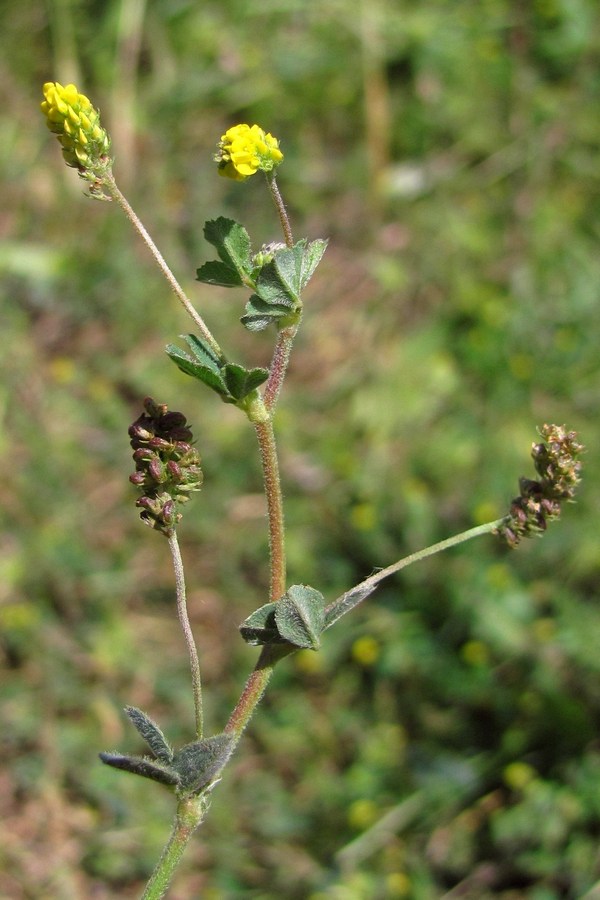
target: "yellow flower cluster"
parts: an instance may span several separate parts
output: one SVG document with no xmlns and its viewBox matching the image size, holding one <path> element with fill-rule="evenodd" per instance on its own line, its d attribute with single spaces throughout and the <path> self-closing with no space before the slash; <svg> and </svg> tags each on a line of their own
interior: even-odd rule
<svg viewBox="0 0 600 900">
<path fill-rule="evenodd" d="M 101 127 L 99 114 L 87 97 L 79 92 L 74 84 L 64 86 L 57 82 L 46 82 L 43 87 L 44 100 L 41 104 L 41 109 L 46 118 L 49 129 L 56 134 L 62 149 L 63 156 L 68 166 L 79 169 L 81 175 L 87 172 L 98 174 L 110 167 L 111 161 L 108 155 L 110 147 L 110 140 L 106 131 Z"/>
<path fill-rule="evenodd" d="M 265 133 L 258 125 L 239 124 L 230 128 L 221 138 L 215 160 L 218 164 L 219 174 L 241 182 L 258 171 L 270 172 L 283 161 L 283 155 L 280 149 L 278 140 L 269 133 Z"/>
</svg>

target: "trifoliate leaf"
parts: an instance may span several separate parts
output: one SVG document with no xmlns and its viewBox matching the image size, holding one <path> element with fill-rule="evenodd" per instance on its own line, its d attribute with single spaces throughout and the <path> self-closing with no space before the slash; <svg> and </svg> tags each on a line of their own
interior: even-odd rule
<svg viewBox="0 0 600 900">
<path fill-rule="evenodd" d="M 187 354 L 175 345 L 167 345 L 166 351 L 169 356 L 182 372 L 195 378 L 214 390 L 221 395 L 223 399 L 227 399 L 229 394 L 220 373 L 215 373 L 213 368 L 197 363 Z"/>
<path fill-rule="evenodd" d="M 273 643 L 281 643 L 283 640 L 279 634 L 275 620 L 275 611 L 277 603 L 272 602 L 266 604 L 253 612 L 242 624 L 239 629 L 242 637 L 246 642 L 254 646 Z"/>
<path fill-rule="evenodd" d="M 275 614 L 275 621 L 279 635 L 290 643 L 298 647 L 316 650 L 320 645 L 320 637 L 325 624 L 324 599 L 322 594 L 309 586 L 301 585 L 292 585 L 276 604 Z"/>
<path fill-rule="evenodd" d="M 287 305 L 279 305 L 267 302 L 256 295 L 252 295 L 246 305 L 245 310 L 245 314 L 240 320 L 245 327 L 251 331 L 260 331 L 281 319 L 294 314 L 292 313 Z"/>
<path fill-rule="evenodd" d="M 283 286 L 286 294 L 296 302 L 300 301 L 302 261 L 305 241 L 301 241 L 292 248 L 285 248 L 277 251 L 274 256 L 273 263 L 280 282 Z"/>
<path fill-rule="evenodd" d="M 240 282 L 251 273 L 252 269 L 250 238 L 245 228 L 233 220 L 224 217 L 220 217 L 215 220 L 207 221 L 204 228 L 204 235 L 207 241 L 216 248 L 220 258 L 227 267 L 237 272 L 240 277 Z"/>
<path fill-rule="evenodd" d="M 196 741 L 186 745 L 176 753 L 172 764 L 180 779 L 181 788 L 188 794 L 200 793 L 202 789 L 214 781 L 229 759 L 235 745 L 235 739 L 232 734 L 222 733 L 214 736 Z"/>
<path fill-rule="evenodd" d="M 159 727 L 148 715 L 138 708 L 128 706 L 125 709 L 126 714 L 138 732 L 153 752 L 157 759 L 164 763 L 170 763 L 173 758 L 173 751 Z"/>
<path fill-rule="evenodd" d="M 197 271 L 197 280 L 201 282 L 226 287 L 238 287 L 243 285 L 242 280 L 237 270 L 221 261 L 210 261 L 203 264 Z"/>
<path fill-rule="evenodd" d="M 166 349 L 169 356 L 184 373 L 199 380 L 218 393 L 224 402 L 238 404 L 269 378 L 269 369 L 257 367 L 248 369 L 238 364 L 226 362 L 224 358 L 217 355 L 206 342 L 194 335 L 183 336 L 192 353 L 187 353 L 175 345 L 168 345 Z"/>
<path fill-rule="evenodd" d="M 198 362 L 210 368 L 217 374 L 225 361 L 224 357 L 218 355 L 206 341 L 194 334 L 182 335 L 182 337 L 188 345 L 193 355 Z"/>
<path fill-rule="evenodd" d="M 225 384 L 229 393 L 236 401 L 241 400 L 253 391 L 269 377 L 269 370 L 262 368 L 254 368 L 250 370 L 245 369 L 243 366 L 235 364 L 227 364 L 222 368 L 222 373 Z"/>
<path fill-rule="evenodd" d="M 256 282 L 256 292 L 263 301 L 270 305 L 274 304 L 285 307 L 289 310 L 294 309 L 299 300 L 298 292 L 293 288 L 289 287 L 286 279 L 282 278 L 281 269 L 294 280 L 296 280 L 295 263 L 292 250 L 286 249 L 279 251 L 273 259 L 262 268 Z M 281 254 L 286 254 L 286 261 L 279 262 Z"/>
</svg>

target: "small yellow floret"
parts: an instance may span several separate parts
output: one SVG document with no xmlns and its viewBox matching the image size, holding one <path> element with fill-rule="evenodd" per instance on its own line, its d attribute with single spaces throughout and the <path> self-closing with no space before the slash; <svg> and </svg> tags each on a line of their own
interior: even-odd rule
<svg viewBox="0 0 600 900">
<path fill-rule="evenodd" d="M 244 180 L 259 171 L 269 172 L 283 161 L 283 155 L 280 149 L 278 140 L 269 133 L 265 133 L 258 125 L 239 124 L 230 128 L 221 138 L 215 160 L 218 165 L 219 174 L 240 181 Z"/>
<path fill-rule="evenodd" d="M 44 100 L 41 104 L 41 109 L 46 118 L 49 129 L 56 134 L 61 145 L 64 159 L 70 167 L 77 168 L 84 177 L 96 177 L 107 171 L 112 162 L 108 155 L 110 148 L 110 140 L 106 131 L 101 127 L 99 114 L 87 97 L 79 92 L 74 84 L 63 85 L 57 82 L 46 82 L 43 87 Z"/>
</svg>

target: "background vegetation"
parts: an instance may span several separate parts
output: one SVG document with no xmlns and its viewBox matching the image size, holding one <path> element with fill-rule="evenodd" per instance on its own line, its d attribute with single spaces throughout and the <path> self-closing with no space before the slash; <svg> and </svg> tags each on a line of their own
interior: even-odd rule
<svg viewBox="0 0 600 900">
<path fill-rule="evenodd" d="M 237 121 L 257 122 L 280 137 L 287 158 L 279 177 L 298 235 L 332 239 L 314 284 L 278 419 L 286 498 L 291 582 L 311 583 L 331 599 L 373 570 L 431 542 L 505 512 L 520 474 L 533 474 L 528 452 L 537 425 L 550 420 L 577 429 L 589 449 L 579 501 L 545 537 L 511 552 L 489 538 L 407 570 L 328 634 L 320 654 L 302 653 L 284 663 L 214 798 L 210 816 L 188 854 L 173 897 L 274 899 L 451 898 L 581 898 L 600 880 L 600 638 L 598 521 L 600 205 L 600 10 L 595 0 L 327 0 L 175 0 L 48 0 L 48 4 L 2 4 L 0 149 L 2 180 L 2 540 L 0 551 L 1 742 L 0 896 L 10 898 L 137 897 L 168 831 L 173 803 L 158 787 L 100 766 L 99 749 L 141 750 L 121 711 L 127 703 L 147 708 L 176 743 L 190 739 L 193 725 L 186 656 L 174 615 L 172 578 L 165 543 L 140 524 L 133 508 L 127 428 L 147 393 L 186 413 L 196 429 L 206 480 L 181 528 L 193 623 L 201 653 L 211 729 L 221 728 L 255 657 L 235 628 L 266 596 L 264 513 L 252 430 L 242 417 L 176 371 L 162 348 L 190 326 L 118 209 L 85 199 L 38 112 L 44 80 L 74 81 L 100 108 L 114 142 L 117 179 L 224 345 L 254 365 L 270 359 L 270 337 L 248 335 L 237 323 L 245 297 L 194 284 L 195 269 L 212 253 L 202 238 L 203 220 L 225 213 L 245 222 L 257 244 L 278 237 L 275 217 L 263 184 L 230 184 L 216 177 L 211 157 L 222 130 Z"/>
</svg>

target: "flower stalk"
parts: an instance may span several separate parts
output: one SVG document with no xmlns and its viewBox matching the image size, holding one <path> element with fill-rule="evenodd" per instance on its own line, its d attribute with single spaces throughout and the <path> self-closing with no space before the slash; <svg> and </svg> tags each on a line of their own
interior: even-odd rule
<svg viewBox="0 0 600 900">
<path fill-rule="evenodd" d="M 280 191 L 277 182 L 275 172 L 272 171 L 266 174 L 266 179 L 274 203 L 278 213 L 286 245 L 290 249 L 293 245 L 293 237 L 290 220 Z"/>
<path fill-rule="evenodd" d="M 105 175 L 105 185 L 110 197 L 116 201 L 146 245 L 166 280 L 179 301 L 193 321 L 204 339 L 218 355 L 222 355 L 221 348 L 201 316 L 195 308 L 184 291 L 147 230 L 117 185 L 113 175 L 111 171 Z"/>
<path fill-rule="evenodd" d="M 188 651 L 190 662 L 195 719 L 195 729 L 197 738 L 203 738 L 203 709 L 201 677 L 198 654 L 191 627 L 187 608 L 185 578 L 182 558 L 176 532 L 174 529 L 168 538 L 169 547 L 172 556 L 176 585 L 176 601 L 178 618 L 183 632 Z"/>
</svg>

